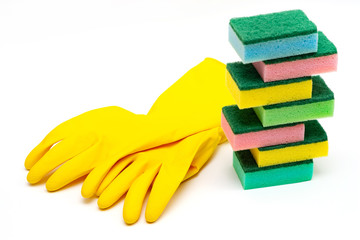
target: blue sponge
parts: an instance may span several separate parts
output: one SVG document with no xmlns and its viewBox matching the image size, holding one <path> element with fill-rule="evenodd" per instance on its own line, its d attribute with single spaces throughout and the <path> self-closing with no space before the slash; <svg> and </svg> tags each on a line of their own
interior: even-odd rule
<svg viewBox="0 0 360 240">
<path fill-rule="evenodd" d="M 301 10 L 294 10 L 282 12 L 255 16 L 251 17 L 236 18 L 230 19 L 229 32 L 229 41 L 245 64 L 255 62 L 298 55 L 315 52 L 317 51 L 318 39 L 317 27 L 307 17 Z"/>
</svg>

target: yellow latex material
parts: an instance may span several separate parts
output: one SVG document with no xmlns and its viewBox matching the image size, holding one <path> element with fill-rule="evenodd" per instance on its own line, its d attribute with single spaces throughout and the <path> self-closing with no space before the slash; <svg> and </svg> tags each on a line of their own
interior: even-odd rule
<svg viewBox="0 0 360 240">
<path fill-rule="evenodd" d="M 147 149 L 151 148 L 150 143 L 154 147 L 173 142 L 195 133 L 214 128 L 220 127 L 220 119 L 219 115 L 223 106 L 229 105 L 234 102 L 224 83 L 225 65 L 213 59 L 207 58 L 201 63 L 189 71 L 159 97 L 149 112 L 147 118 L 155 123 L 151 128 L 146 127 L 147 132 L 140 131 L 141 137 L 133 138 L 135 144 L 141 146 L 142 142 L 147 143 Z M 101 182 L 109 171 L 119 159 L 138 151 L 130 151 L 124 148 L 123 151 L 119 151 L 106 161 L 100 164 L 90 172 L 84 182 L 82 189 L 82 195 L 89 198 L 95 194 Z"/>
<path fill-rule="evenodd" d="M 194 175 L 205 163 L 212 155 L 224 135 L 220 127 L 197 133 L 177 142 L 172 143 L 165 145 L 130 156 L 125 161 L 128 165 L 124 170 L 123 161 L 118 162 L 110 171 L 100 186 L 97 193 L 100 196 L 98 200 L 98 206 L 103 209 L 111 206 L 115 203 L 127 192 L 124 203 L 123 214 L 124 219 L 127 224 L 132 224 L 136 222 L 140 215 L 145 196 L 151 185 L 153 183 L 146 208 L 145 217 L 148 222 L 152 222 L 156 221 L 163 211 L 178 187 L 183 180 Z"/>
<path fill-rule="evenodd" d="M 27 178 L 30 183 L 37 183 L 46 175 L 59 166 L 47 181 L 46 186 L 49 191 L 55 191 L 76 179 L 89 173 L 82 187 L 82 195 L 87 198 L 94 195 L 105 176 L 115 163 L 135 153 L 174 142 L 196 133 L 215 128 L 220 126 L 220 119 L 219 115 L 223 106 L 233 104 L 233 100 L 224 84 L 225 65 L 213 59 L 205 59 L 204 61 L 189 71 L 165 92 L 161 95 L 153 106 L 148 115 L 136 115 L 119 107 L 109 107 L 93 110 L 80 115 L 61 124 L 48 134 L 45 138 L 28 156 L 25 161 L 25 167 L 30 170 Z M 220 141 L 225 141 L 224 136 Z"/>
<path fill-rule="evenodd" d="M 27 177 L 28 182 L 33 184 L 38 182 L 46 175 L 58 166 L 62 164 L 49 178 L 46 183 L 46 187 L 50 192 L 58 189 L 78 178 L 87 174 L 100 162 L 108 157 L 107 150 L 114 149 L 122 140 L 126 146 L 126 143 L 122 136 L 131 135 L 131 127 L 135 124 L 142 125 L 145 121 L 145 115 L 136 115 L 126 110 L 119 107 L 107 107 L 87 112 L 65 122 L 58 126 L 48 134 L 40 144 L 31 151 L 25 161 L 25 167 L 30 170 Z"/>
<path fill-rule="evenodd" d="M 312 94 L 312 79 L 300 82 L 296 82 L 283 85 L 272 86 L 264 88 L 255 89 L 249 90 L 240 90 L 228 71 L 226 69 L 226 84 L 236 103 L 240 109 L 242 109 L 261 106 L 274 104 L 311 98 Z"/>
<path fill-rule="evenodd" d="M 287 163 L 292 162 L 301 161 L 314 158 L 326 156 L 328 155 L 328 141 L 306 144 L 302 145 L 292 146 L 276 149 L 271 150 L 261 151 L 257 148 L 251 149 L 250 150 L 258 166 L 261 167 Z"/>
</svg>

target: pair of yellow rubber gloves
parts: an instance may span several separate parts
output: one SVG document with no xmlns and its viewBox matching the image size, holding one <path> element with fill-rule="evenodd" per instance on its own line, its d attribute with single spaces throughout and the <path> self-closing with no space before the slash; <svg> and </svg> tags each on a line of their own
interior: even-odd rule
<svg viewBox="0 0 360 240">
<path fill-rule="evenodd" d="M 83 197 L 87 198 L 98 195 L 98 206 L 102 209 L 110 207 L 126 193 L 123 209 L 123 219 L 128 224 L 135 223 L 139 218 L 146 194 L 150 190 L 145 213 L 145 217 L 148 222 L 154 222 L 159 218 L 171 198 L 181 183 L 196 174 L 210 158 L 218 145 L 226 140 L 223 132 L 220 127 L 221 107 L 235 103 L 225 86 L 224 78 L 225 74 L 225 65 L 216 60 L 208 58 L 190 70 L 159 97 L 150 110 L 147 115 L 134 114 L 122 108 L 113 106 L 97 109 L 84 113 L 61 124 L 54 129 L 30 152 L 25 161 L 25 167 L 30 170 L 27 176 L 28 183 L 35 184 L 56 169 L 46 181 L 46 188 L 50 191 L 55 191 L 83 176 L 87 175 L 82 186 L 81 192 Z"/>
</svg>

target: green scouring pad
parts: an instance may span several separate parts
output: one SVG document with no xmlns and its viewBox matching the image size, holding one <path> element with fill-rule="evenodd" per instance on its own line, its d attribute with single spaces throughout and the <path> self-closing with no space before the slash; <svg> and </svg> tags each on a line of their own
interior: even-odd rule
<svg viewBox="0 0 360 240">
<path fill-rule="evenodd" d="M 313 76 L 312 79 L 313 81 L 312 98 L 304 100 L 290 102 L 271 105 L 256 107 L 253 109 L 264 127 L 286 124 L 305 121 L 312 120 L 320 118 L 329 117 L 333 116 L 334 108 L 334 94 L 329 88 L 324 81 L 320 76 Z"/>
<path fill-rule="evenodd" d="M 239 178 L 244 189 L 250 189 L 266 187 L 287 184 L 301 182 L 311 180 L 313 173 L 313 160 L 308 160 L 297 162 L 283 164 L 270 166 L 261 168 L 258 167 L 252 155 L 248 149 L 244 151 L 240 151 L 234 152 L 233 157 L 233 166 Z"/>
<path fill-rule="evenodd" d="M 244 63 L 249 63 L 298 55 L 309 53 L 317 51 L 318 35 L 316 25 L 310 21 L 303 11 L 299 10 L 291 10 L 282 12 L 259 15 L 255 16 L 235 18 L 231 19 L 229 25 L 229 41 Z"/>
</svg>

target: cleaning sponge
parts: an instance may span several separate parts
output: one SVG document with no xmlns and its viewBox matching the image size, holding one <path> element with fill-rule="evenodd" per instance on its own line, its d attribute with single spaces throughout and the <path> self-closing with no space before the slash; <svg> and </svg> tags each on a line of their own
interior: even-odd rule
<svg viewBox="0 0 360 240">
<path fill-rule="evenodd" d="M 320 118 L 329 117 L 333 116 L 334 108 L 334 94 L 328 87 L 324 81 L 320 76 L 312 76 L 313 84 L 312 98 L 304 100 L 296 101 L 287 103 L 283 103 L 259 107 L 255 107 L 254 110 L 258 117 L 264 127 L 272 126 L 290 123 L 306 121 Z"/>
<path fill-rule="evenodd" d="M 277 59 L 257 62 L 253 63 L 254 67 L 255 67 L 265 82 L 287 79 L 291 78 L 295 78 L 329 72 L 337 70 L 337 60 L 338 62 L 337 50 L 335 46 L 322 32 L 318 32 L 318 50 L 316 53 L 312 53 L 301 55 Z"/>
<path fill-rule="evenodd" d="M 251 189 L 285 184 L 294 183 L 311 180 L 313 173 L 313 160 L 308 160 L 284 164 L 271 166 L 267 167 L 259 168 L 249 150 L 242 151 L 234 152 L 233 157 L 233 166 L 241 182 L 244 189 Z"/>
<path fill-rule="evenodd" d="M 234 151 L 236 151 L 248 149 L 274 145 L 295 142 L 304 141 L 305 127 L 303 123 L 282 125 L 276 128 L 272 127 L 264 128 L 252 108 L 240 110 L 236 105 L 229 106 L 223 107 L 221 117 L 221 126 L 228 140 Z"/>
<path fill-rule="evenodd" d="M 316 25 L 307 18 L 303 11 L 299 10 L 293 10 L 281 12 L 254 16 L 250 17 L 234 18 L 230 20 L 229 29 L 229 41 L 244 63 L 248 63 L 297 55 L 309 53 L 317 51 L 318 37 L 317 29 Z"/>
<path fill-rule="evenodd" d="M 264 82 L 252 64 L 244 64 L 240 62 L 235 62 L 233 63 L 228 63 L 226 67 L 226 84 L 232 96 L 234 97 L 235 101 L 240 109 L 248 108 L 267 105 L 312 98 L 312 81 L 311 77 L 305 77 L 265 83 Z"/>
<path fill-rule="evenodd" d="M 258 148 L 254 148 L 250 150 L 258 166 L 262 167 L 286 163 L 299 161 L 325 156 L 327 156 L 328 152 L 328 144 L 327 137 L 326 133 L 317 120 L 313 120 L 311 121 L 305 122 L 305 139 L 301 142 L 291 143 L 273 146 Z"/>
</svg>

